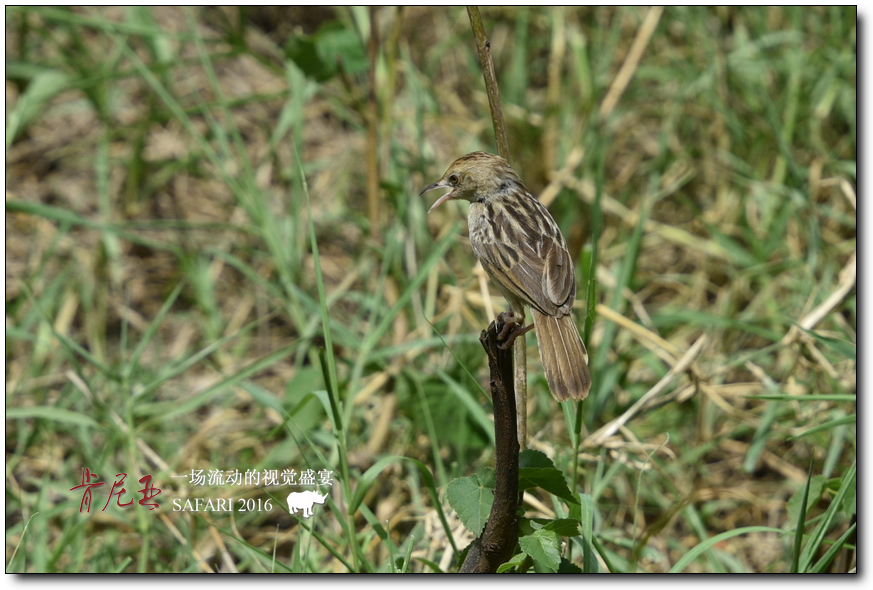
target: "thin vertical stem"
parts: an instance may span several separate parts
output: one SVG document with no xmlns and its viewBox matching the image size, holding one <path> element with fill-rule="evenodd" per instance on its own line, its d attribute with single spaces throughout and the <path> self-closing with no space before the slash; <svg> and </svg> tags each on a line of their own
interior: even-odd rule
<svg viewBox="0 0 873 590">
<path fill-rule="evenodd" d="M 474 35 L 476 39 L 479 60 L 482 67 L 486 90 L 489 101 L 491 116 L 499 155 L 511 163 L 510 153 L 497 80 L 490 51 L 490 42 L 486 36 L 478 7 L 468 5 L 467 9 Z"/>
<path fill-rule="evenodd" d="M 476 41 L 479 60 L 482 68 L 495 136 L 499 155 L 509 162 L 511 161 L 508 141 L 498 85 L 491 56 L 490 43 L 486 36 L 480 13 L 477 6 L 468 6 L 467 10 L 471 25 Z M 525 338 L 516 338 L 513 347 L 514 375 L 516 398 L 517 430 L 520 449 L 526 448 L 526 442 L 527 358 Z"/>
</svg>

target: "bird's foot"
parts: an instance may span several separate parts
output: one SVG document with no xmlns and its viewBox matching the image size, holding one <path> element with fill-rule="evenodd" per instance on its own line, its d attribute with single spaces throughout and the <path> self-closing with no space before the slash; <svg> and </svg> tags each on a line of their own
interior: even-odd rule
<svg viewBox="0 0 873 590">
<path fill-rule="evenodd" d="M 498 347 L 503 350 L 511 348 L 515 339 L 534 328 L 534 323 L 524 327 L 521 326 L 524 317 L 510 310 L 498 314 L 498 323 L 503 323 L 503 327 L 497 335 Z"/>
</svg>

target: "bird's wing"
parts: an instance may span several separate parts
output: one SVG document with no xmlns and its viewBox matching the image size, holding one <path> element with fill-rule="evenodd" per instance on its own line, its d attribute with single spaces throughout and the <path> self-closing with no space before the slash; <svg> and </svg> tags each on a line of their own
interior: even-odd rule
<svg viewBox="0 0 873 590">
<path fill-rule="evenodd" d="M 576 289 L 573 265 L 562 236 L 544 206 L 532 197 L 526 204 L 525 209 L 528 215 L 516 218 L 514 222 L 510 222 L 505 214 L 499 213 L 488 218 L 492 231 L 484 232 L 475 251 L 486 271 L 506 290 L 528 305 L 547 315 L 564 315 L 567 311 L 560 309 L 567 304 L 572 304 Z"/>
</svg>

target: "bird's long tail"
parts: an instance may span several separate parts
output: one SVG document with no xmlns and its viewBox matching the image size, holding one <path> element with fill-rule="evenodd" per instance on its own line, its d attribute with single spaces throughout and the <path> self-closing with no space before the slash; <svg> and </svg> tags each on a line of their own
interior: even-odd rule
<svg viewBox="0 0 873 590">
<path fill-rule="evenodd" d="M 568 315 L 559 318 L 540 313 L 535 309 L 531 309 L 536 330 L 540 356 L 551 393 L 557 401 L 562 402 L 568 399 L 581 400 L 587 398 L 591 385 L 591 379 L 587 364 L 588 354 L 572 316 Z"/>
</svg>

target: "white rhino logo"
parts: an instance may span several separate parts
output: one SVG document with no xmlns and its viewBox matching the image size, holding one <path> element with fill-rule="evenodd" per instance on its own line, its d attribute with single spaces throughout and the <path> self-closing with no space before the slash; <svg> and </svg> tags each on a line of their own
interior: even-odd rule
<svg viewBox="0 0 873 590">
<path fill-rule="evenodd" d="M 291 492 L 288 496 L 287 501 L 290 514 L 296 514 L 298 510 L 303 510 L 303 517 L 309 518 L 312 514 L 312 509 L 314 504 L 324 504 L 328 494 L 320 495 L 314 491 L 305 491 L 303 492 Z"/>
</svg>

